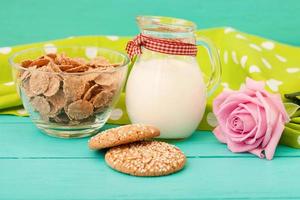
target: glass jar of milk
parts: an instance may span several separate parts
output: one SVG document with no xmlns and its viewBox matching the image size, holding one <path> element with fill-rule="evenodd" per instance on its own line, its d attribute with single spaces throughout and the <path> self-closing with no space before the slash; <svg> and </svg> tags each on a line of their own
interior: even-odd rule
<svg viewBox="0 0 300 200">
<path fill-rule="evenodd" d="M 186 20 L 166 17 L 150 16 L 140 16 L 136 18 L 142 34 L 154 38 L 180 41 L 184 43 L 203 45 L 207 50 L 211 63 L 212 71 L 212 77 L 210 77 L 208 83 L 205 83 L 204 78 L 195 56 L 183 55 L 175 55 L 166 53 L 162 53 L 142 47 L 142 53 L 138 56 L 129 76 L 126 87 L 126 105 L 129 116 L 132 123 L 140 123 L 152 125 L 158 127 L 161 131 L 161 138 L 179 139 L 189 137 L 197 127 L 203 116 L 206 105 L 206 99 L 219 81 L 221 72 L 221 68 L 217 50 L 206 40 L 196 38 L 194 32 L 196 28 L 194 23 Z"/>
</svg>

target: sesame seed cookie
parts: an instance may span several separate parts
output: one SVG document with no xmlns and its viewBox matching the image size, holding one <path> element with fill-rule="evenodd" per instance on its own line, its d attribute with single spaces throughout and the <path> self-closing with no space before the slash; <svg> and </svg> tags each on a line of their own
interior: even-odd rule
<svg viewBox="0 0 300 200">
<path fill-rule="evenodd" d="M 89 147 L 94 150 L 117 146 L 123 144 L 139 141 L 146 139 L 148 139 L 159 136 L 160 134 L 160 130 L 152 126 L 136 124 L 132 124 L 130 125 L 126 125 L 111 129 L 101 132 L 89 140 Z"/>
<path fill-rule="evenodd" d="M 180 170 L 184 167 L 186 161 L 186 157 L 180 149 L 173 145 L 164 142 L 156 141 L 142 141 L 111 148 L 108 150 L 105 156 L 106 163 L 112 168 L 120 172 L 136 176 L 162 176 L 170 174 L 176 172 Z"/>
</svg>

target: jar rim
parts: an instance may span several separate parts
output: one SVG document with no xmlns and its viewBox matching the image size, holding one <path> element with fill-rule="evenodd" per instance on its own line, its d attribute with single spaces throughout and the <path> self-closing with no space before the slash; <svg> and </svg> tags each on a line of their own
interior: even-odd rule
<svg viewBox="0 0 300 200">
<path fill-rule="evenodd" d="M 166 16 L 158 16 L 144 15 L 143 15 L 135 17 L 140 28 L 144 30 L 156 30 L 164 32 L 168 31 L 173 32 L 191 32 L 195 31 L 197 27 L 195 23 L 191 21 L 179 18 L 170 17 Z"/>
</svg>

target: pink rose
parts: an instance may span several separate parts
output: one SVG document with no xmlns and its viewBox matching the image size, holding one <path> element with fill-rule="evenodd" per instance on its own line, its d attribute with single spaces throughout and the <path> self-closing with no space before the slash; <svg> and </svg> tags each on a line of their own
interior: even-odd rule
<svg viewBox="0 0 300 200">
<path fill-rule="evenodd" d="M 218 140 L 223 143 L 226 143 L 229 149 L 233 152 L 249 152 L 256 155 L 261 158 L 267 157 L 265 158 L 269 160 L 273 158 L 275 150 L 284 128 L 284 124 L 290 120 L 285 110 L 279 94 L 270 94 L 264 89 L 265 83 L 247 78 L 246 83 L 246 87 L 241 89 L 238 91 L 224 91 L 213 101 L 213 111 L 217 119 L 219 124 L 213 131 Z"/>
</svg>

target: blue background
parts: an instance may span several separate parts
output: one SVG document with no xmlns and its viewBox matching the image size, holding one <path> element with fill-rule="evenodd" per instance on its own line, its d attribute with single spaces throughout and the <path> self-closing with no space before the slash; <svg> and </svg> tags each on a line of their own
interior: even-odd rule
<svg viewBox="0 0 300 200">
<path fill-rule="evenodd" d="M 295 45 L 300 45 L 300 15 L 298 14 L 300 10 L 300 0 L 187 0 L 107 0 L 55 0 L 47 1 L 29 0 L 25 1 L 17 0 L 2 0 L 0 3 L 0 46 L 14 45 L 48 40 L 77 35 L 135 35 L 138 31 L 135 22 L 135 16 L 140 15 L 158 15 L 171 16 L 188 19 L 197 23 L 199 28 L 207 28 L 223 26 L 231 26 L 246 32 L 259 35 L 283 42 Z"/>
</svg>

